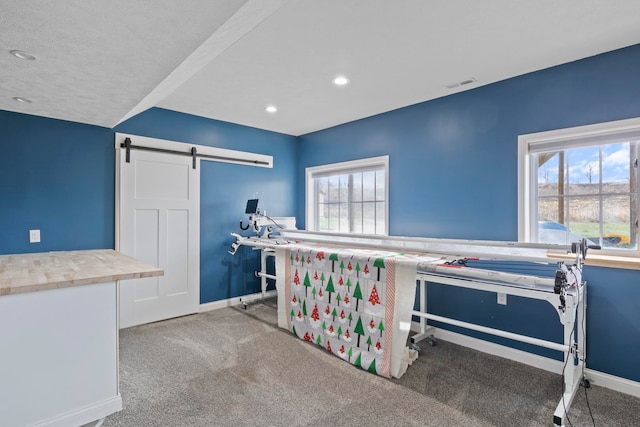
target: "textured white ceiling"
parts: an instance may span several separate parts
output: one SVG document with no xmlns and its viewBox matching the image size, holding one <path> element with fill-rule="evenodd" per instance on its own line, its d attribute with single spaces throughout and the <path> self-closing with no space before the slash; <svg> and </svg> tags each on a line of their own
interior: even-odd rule
<svg viewBox="0 0 640 427">
<path fill-rule="evenodd" d="M 69 0 L 51 1 L 29 0 L 0 0 L 0 47 L 4 54 L 0 55 L 0 109 L 13 111 L 111 127 L 148 94 L 170 73 L 235 13 L 247 0 L 212 1 L 208 0 Z M 14 49 L 26 51 L 37 57 L 36 61 L 22 61 L 7 53 Z M 31 99 L 33 104 L 20 104 L 12 100 L 16 96 Z"/>
<path fill-rule="evenodd" d="M 303 134 L 622 47 L 640 43 L 640 0 L 562 0 L 485 0 L 405 0 L 393 3 L 387 0 L 307 0 L 191 1 L 154 0 L 138 1 L 62 0 L 55 2 L 0 0 L 0 46 L 6 53 L 0 56 L 0 108 L 110 127 L 131 116 L 154 106 L 294 135 Z M 26 50 L 39 58 L 32 62 L 20 61 L 7 53 L 12 49 Z M 346 74 L 352 82 L 346 87 L 334 87 L 330 81 L 338 74 Z M 472 76 L 478 82 L 451 90 L 445 86 Z M 34 100 L 32 104 L 19 104 L 11 99 L 16 95 Z M 276 115 L 264 112 L 268 103 L 279 106 Z"/>
</svg>

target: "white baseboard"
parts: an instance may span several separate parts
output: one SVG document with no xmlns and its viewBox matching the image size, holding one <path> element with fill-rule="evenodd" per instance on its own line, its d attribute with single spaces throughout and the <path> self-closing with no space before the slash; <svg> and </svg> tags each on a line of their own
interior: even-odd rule
<svg viewBox="0 0 640 427">
<path fill-rule="evenodd" d="M 33 425 L 31 427 L 64 427 L 72 425 L 85 425 L 99 420 L 119 411 L 123 408 L 121 395 L 117 396 L 95 404 L 54 417 Z"/>
<path fill-rule="evenodd" d="M 433 328 L 435 337 L 442 340 L 490 354 L 494 355 L 525 364 L 557 374 L 561 374 L 563 367 L 562 362 L 509 347 L 442 329 Z M 637 397 L 640 397 L 640 383 L 590 369 L 586 367 L 585 374 L 592 384 Z M 411 330 L 419 333 L 419 324 L 413 321 Z"/>
<path fill-rule="evenodd" d="M 262 293 L 257 293 L 245 295 L 240 297 L 236 297 L 212 302 L 199 305 L 199 311 L 200 313 L 219 309 L 227 307 L 237 306 L 243 303 L 251 303 L 264 298 L 274 297 L 278 295 L 276 290 L 265 291 L 264 297 Z"/>
<path fill-rule="evenodd" d="M 585 374 L 592 384 L 611 389 L 616 391 L 634 396 L 640 398 L 640 383 L 597 371 L 586 368 Z"/>
<path fill-rule="evenodd" d="M 442 329 L 435 328 L 435 334 L 436 338 L 486 353 L 502 357 L 532 366 L 541 369 L 558 374 L 562 374 L 563 364 L 561 361 L 551 359 L 541 356 L 491 342 Z"/>
</svg>

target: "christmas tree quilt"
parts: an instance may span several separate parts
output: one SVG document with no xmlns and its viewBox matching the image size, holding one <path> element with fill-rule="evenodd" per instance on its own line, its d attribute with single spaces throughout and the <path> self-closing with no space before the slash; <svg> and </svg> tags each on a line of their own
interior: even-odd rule
<svg viewBox="0 0 640 427">
<path fill-rule="evenodd" d="M 286 327 L 299 338 L 322 347 L 337 356 L 354 365 L 377 375 L 399 378 L 417 355 L 415 351 L 407 349 L 406 345 L 415 295 L 416 273 L 418 258 L 394 253 L 383 253 L 365 250 L 312 247 L 301 246 L 287 249 L 281 254 L 285 269 L 283 280 L 284 294 Z"/>
</svg>

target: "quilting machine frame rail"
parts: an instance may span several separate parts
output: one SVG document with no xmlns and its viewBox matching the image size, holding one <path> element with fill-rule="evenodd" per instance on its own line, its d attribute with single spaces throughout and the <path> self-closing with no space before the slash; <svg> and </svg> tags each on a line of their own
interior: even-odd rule
<svg viewBox="0 0 640 427">
<path fill-rule="evenodd" d="M 586 284 L 582 276 L 582 264 L 586 254 L 586 243 L 567 245 L 553 245 L 492 241 L 483 241 L 382 236 L 358 236 L 333 233 L 310 232 L 302 230 L 281 230 L 280 236 L 268 238 L 264 237 L 246 238 L 232 232 L 236 240 L 233 251 L 240 245 L 247 245 L 262 250 L 261 270 L 255 274 L 262 279 L 262 291 L 266 290 L 266 278 L 277 278 L 266 273 L 266 257 L 272 255 L 275 247 L 282 245 L 293 245 L 297 242 L 325 244 L 336 246 L 373 248 L 401 252 L 412 252 L 440 256 L 441 262 L 421 266 L 416 273 L 418 288 L 419 309 L 411 313 L 419 318 L 419 332 L 410 339 L 414 344 L 433 336 L 433 327 L 427 324 L 427 319 L 563 352 L 563 394 L 553 416 L 553 425 L 564 426 L 570 406 L 581 383 L 588 387 L 588 381 L 582 376 L 586 356 L 586 334 L 583 326 L 586 319 Z M 563 343 L 554 342 L 448 318 L 427 312 L 427 292 L 428 282 L 547 301 L 556 311 L 563 328 Z M 551 263 L 557 263 L 556 277 L 550 278 L 486 270 L 467 267 L 465 261 L 473 258 Z M 575 257 L 572 265 L 567 266 L 567 253 L 573 253 Z"/>
</svg>

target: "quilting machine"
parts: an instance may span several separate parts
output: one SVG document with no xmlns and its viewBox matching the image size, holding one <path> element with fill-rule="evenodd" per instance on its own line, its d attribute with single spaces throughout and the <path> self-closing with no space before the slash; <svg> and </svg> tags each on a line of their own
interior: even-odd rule
<svg viewBox="0 0 640 427">
<path fill-rule="evenodd" d="M 415 277 L 418 288 L 418 309 L 411 312 L 419 321 L 418 331 L 410 340 L 416 345 L 424 339 L 434 339 L 434 328 L 428 324 L 428 320 L 444 323 L 558 351 L 563 354 L 563 394 L 553 416 L 554 425 L 563 426 L 574 397 L 581 384 L 588 388 L 589 382 L 583 376 L 586 353 L 586 334 L 584 328 L 586 309 L 586 284 L 582 275 L 582 266 L 587 250 L 586 241 L 568 245 L 550 245 L 507 242 L 439 239 L 381 236 L 363 236 L 313 232 L 283 229 L 278 233 L 270 232 L 268 236 L 244 237 L 232 233 L 236 239 L 233 245 L 247 245 L 271 253 L 279 247 L 307 244 L 329 245 L 346 248 L 362 248 L 429 255 L 433 260 L 419 263 Z M 427 311 L 427 289 L 430 283 L 467 288 L 546 301 L 553 307 L 563 328 L 563 343 L 554 342 L 440 316 Z M 478 260 L 536 263 L 542 265 L 555 265 L 555 277 L 546 277 L 474 267 Z M 275 280 L 278 275 L 268 275 Z M 258 275 L 267 273 L 261 270 Z"/>
<path fill-rule="evenodd" d="M 249 199 L 246 206 L 245 213 L 248 217 L 247 223 L 240 219 L 239 226 L 241 230 L 255 233 L 255 237 L 251 241 L 257 242 L 256 238 L 273 243 L 277 241 L 271 237 L 273 232 L 275 237 L 281 230 L 288 229 L 296 230 L 296 222 L 295 217 L 269 217 L 265 211 L 261 211 L 258 206 L 259 199 Z M 274 250 L 266 246 L 249 245 L 256 249 L 260 250 L 260 269 L 255 271 L 255 276 L 261 279 L 261 294 L 259 298 L 264 298 L 268 296 L 267 291 L 268 279 L 276 280 L 276 276 L 268 273 L 266 268 L 267 264 L 267 258 L 275 257 Z M 237 240 L 232 243 L 228 253 L 234 255 L 241 244 L 244 244 L 244 237 L 236 233 L 231 233 Z M 246 309 L 246 299 L 241 302 Z"/>
</svg>

